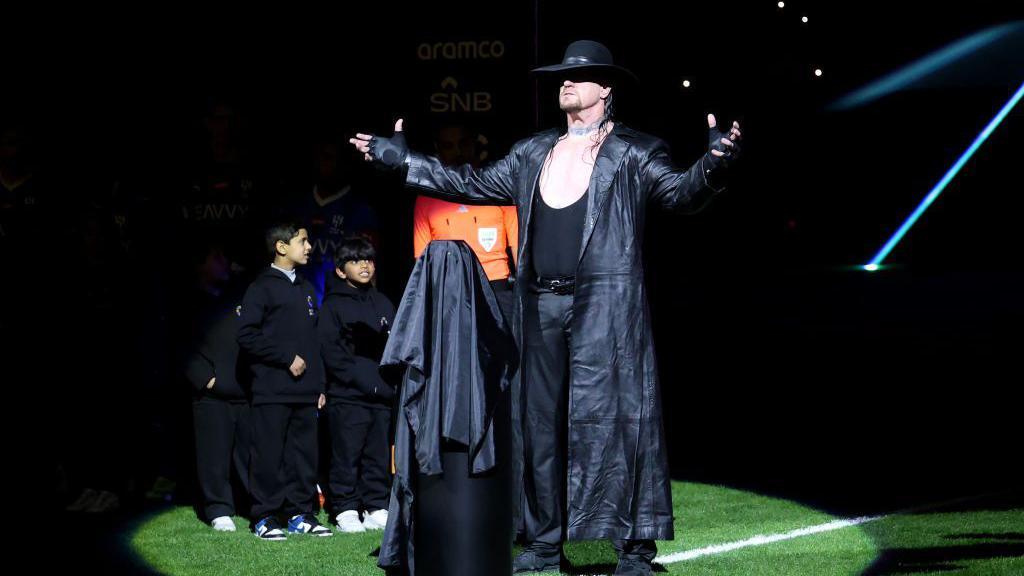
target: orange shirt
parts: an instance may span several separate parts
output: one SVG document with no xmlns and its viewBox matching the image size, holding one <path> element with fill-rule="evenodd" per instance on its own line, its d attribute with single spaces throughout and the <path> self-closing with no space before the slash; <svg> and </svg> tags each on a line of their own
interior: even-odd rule
<svg viewBox="0 0 1024 576">
<path fill-rule="evenodd" d="M 505 247 L 511 247 L 513 259 L 517 257 L 518 237 L 517 211 L 515 206 L 480 206 L 459 204 L 420 195 L 416 200 L 414 215 L 414 255 L 418 258 L 431 240 L 464 240 L 473 249 L 489 280 L 498 280 L 510 277 L 510 268 Z"/>
</svg>

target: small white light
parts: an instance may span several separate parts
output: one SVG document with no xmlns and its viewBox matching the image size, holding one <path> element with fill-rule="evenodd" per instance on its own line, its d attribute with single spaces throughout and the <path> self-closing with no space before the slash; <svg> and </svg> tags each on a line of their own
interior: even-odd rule
<svg viewBox="0 0 1024 576">
<path fill-rule="evenodd" d="M 778 6 L 780 9 L 785 7 L 785 2 L 781 1 L 779 3 L 778 1 Z"/>
<path fill-rule="evenodd" d="M 688 80 L 684 80 L 682 84 L 684 88 L 688 88 L 691 86 L 691 82 Z"/>
<path fill-rule="evenodd" d="M 807 23 L 808 22 L 808 18 L 807 16 L 803 16 L 801 19 L 801 20 L 803 23 Z"/>
<path fill-rule="evenodd" d="M 864 266 L 863 267 L 864 270 L 873 272 L 878 270 L 879 268 L 880 267 L 876 264 L 869 264 Z"/>
<path fill-rule="evenodd" d="M 819 69 L 821 68 L 813 70 L 816 77 L 821 77 L 823 73 L 821 69 Z"/>
</svg>

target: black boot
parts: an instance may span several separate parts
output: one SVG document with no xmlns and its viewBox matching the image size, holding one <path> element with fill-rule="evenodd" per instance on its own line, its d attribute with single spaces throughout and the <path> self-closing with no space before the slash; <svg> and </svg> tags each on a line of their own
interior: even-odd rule
<svg viewBox="0 0 1024 576">
<path fill-rule="evenodd" d="M 552 571 L 560 571 L 565 562 L 560 548 L 553 548 L 548 546 L 536 545 L 529 545 L 513 560 L 513 574 L 524 574 L 545 572 Z"/>
<path fill-rule="evenodd" d="M 652 564 L 643 558 L 629 557 L 624 557 L 619 559 L 614 575 L 619 576 L 650 576 L 652 573 Z"/>
</svg>

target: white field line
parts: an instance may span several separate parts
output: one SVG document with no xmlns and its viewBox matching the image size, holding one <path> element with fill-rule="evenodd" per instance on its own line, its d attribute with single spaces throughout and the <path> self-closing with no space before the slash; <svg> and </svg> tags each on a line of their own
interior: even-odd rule
<svg viewBox="0 0 1024 576">
<path fill-rule="evenodd" d="M 757 535 L 743 540 L 713 545 L 701 548 L 672 553 L 654 558 L 656 563 L 665 564 L 680 562 L 713 555 L 721 554 L 749 547 L 766 545 L 773 543 L 837 530 L 860 525 L 899 515 L 910 514 L 949 506 L 988 497 L 995 494 L 981 494 L 938 503 L 928 504 L 887 514 L 874 516 L 864 516 L 848 519 L 842 519 L 800 528 L 786 532 L 767 535 Z"/>
<path fill-rule="evenodd" d="M 888 517 L 884 516 L 867 516 L 844 520 L 837 520 L 821 524 L 809 526 L 787 532 L 768 535 L 759 535 L 743 540 L 709 546 L 701 548 L 683 551 L 657 557 L 654 562 L 666 564 L 690 560 L 706 556 L 715 555 L 753 546 L 759 546 L 810 535 L 822 533 L 859 525 Z"/>
</svg>

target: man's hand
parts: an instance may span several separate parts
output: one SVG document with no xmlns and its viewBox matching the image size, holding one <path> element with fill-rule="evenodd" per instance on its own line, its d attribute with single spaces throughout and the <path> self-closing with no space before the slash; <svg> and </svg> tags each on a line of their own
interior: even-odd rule
<svg viewBox="0 0 1024 576">
<path fill-rule="evenodd" d="M 321 393 L 319 396 L 318 400 L 317 405 L 318 410 L 323 408 L 325 406 L 326 402 L 326 398 L 325 394 Z"/>
<path fill-rule="evenodd" d="M 734 121 L 731 128 L 727 134 L 718 129 L 716 119 L 713 114 L 709 114 L 707 118 L 709 129 L 709 147 L 711 155 L 719 160 L 715 164 L 726 165 L 731 161 L 735 161 L 740 155 L 740 143 L 742 136 L 739 123 Z"/>
<path fill-rule="evenodd" d="M 289 369 L 292 375 L 297 378 L 301 376 L 306 369 L 306 363 L 300 356 L 296 355 Z"/>
<path fill-rule="evenodd" d="M 206 386 L 206 389 L 211 389 L 214 387 L 216 378 L 215 377 L 210 379 Z"/>
<path fill-rule="evenodd" d="M 376 162 L 390 169 L 400 168 L 404 163 L 409 152 L 403 131 L 403 119 L 398 119 L 395 125 L 394 134 L 391 138 L 380 137 L 369 134 L 357 133 L 355 138 L 351 138 L 349 142 L 354 145 L 357 151 L 362 152 L 365 160 Z"/>
</svg>

